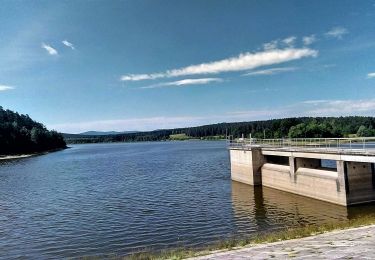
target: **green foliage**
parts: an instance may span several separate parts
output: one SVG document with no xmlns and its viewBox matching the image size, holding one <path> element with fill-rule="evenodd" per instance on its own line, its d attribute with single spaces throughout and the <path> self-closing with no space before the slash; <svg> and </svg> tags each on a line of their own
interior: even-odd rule
<svg viewBox="0 0 375 260">
<path fill-rule="evenodd" d="M 0 154 L 4 155 L 11 154 L 32 153 L 67 147 L 66 144 L 61 134 L 60 134 L 55 131 L 49 131 L 41 124 L 32 120 L 28 115 L 21 115 L 9 110 L 4 110 L 0 105 Z"/>
<path fill-rule="evenodd" d="M 174 134 L 169 136 L 170 139 L 173 140 L 187 140 L 191 139 L 190 137 L 183 133 L 181 134 Z"/>
<path fill-rule="evenodd" d="M 358 132 L 359 128 L 363 125 L 366 130 L 361 129 L 360 136 L 375 136 L 375 117 L 369 117 L 351 116 L 349 117 L 317 117 L 315 118 L 309 117 L 277 119 L 263 121 L 224 123 L 214 124 L 195 127 L 159 130 L 147 132 L 128 133 L 116 135 L 98 136 L 65 135 L 66 142 L 78 143 L 115 142 L 159 141 L 171 140 L 171 136 L 184 135 L 194 138 L 201 139 L 210 139 L 215 136 L 224 136 L 229 135 L 235 138 L 243 136 L 247 137 L 251 134 L 253 138 L 282 138 L 286 137 L 297 138 L 316 138 L 345 137 Z"/>
<path fill-rule="evenodd" d="M 375 128 L 374 130 L 371 124 L 369 127 L 367 127 L 363 125 L 362 125 L 358 128 L 357 135 L 359 137 L 367 137 L 374 136 L 375 134 Z"/>
</svg>

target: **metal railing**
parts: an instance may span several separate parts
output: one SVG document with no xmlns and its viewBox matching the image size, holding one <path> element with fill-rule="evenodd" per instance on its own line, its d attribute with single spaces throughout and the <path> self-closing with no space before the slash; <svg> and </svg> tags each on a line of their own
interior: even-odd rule
<svg viewBox="0 0 375 260">
<path fill-rule="evenodd" d="M 239 138 L 231 140 L 228 139 L 228 146 L 231 148 L 237 148 L 248 149 L 254 147 L 282 150 L 301 150 L 316 151 L 339 152 L 344 152 L 375 153 L 375 137 L 365 137 L 361 138 L 293 138 L 273 139 Z"/>
</svg>

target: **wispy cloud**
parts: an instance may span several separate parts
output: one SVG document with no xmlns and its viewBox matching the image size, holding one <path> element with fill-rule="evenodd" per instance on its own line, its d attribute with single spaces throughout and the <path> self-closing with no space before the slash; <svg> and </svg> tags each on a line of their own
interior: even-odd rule
<svg viewBox="0 0 375 260">
<path fill-rule="evenodd" d="M 375 78 L 375 72 L 371 72 L 373 73 L 368 73 L 367 76 L 367 78 Z"/>
<path fill-rule="evenodd" d="M 0 91 L 4 91 L 11 90 L 15 88 L 14 86 L 2 85 L 0 85 Z"/>
<path fill-rule="evenodd" d="M 151 74 L 129 74 L 121 76 L 121 80 L 124 81 L 134 81 L 149 80 L 161 78 L 163 78 L 167 76 L 163 73 L 153 73 Z"/>
<path fill-rule="evenodd" d="M 278 74 L 280 73 L 294 71 L 298 69 L 295 67 L 282 67 L 280 68 L 274 68 L 262 70 L 253 71 L 242 75 L 245 76 L 253 76 L 270 75 Z"/>
<path fill-rule="evenodd" d="M 304 45 L 310 45 L 315 42 L 317 41 L 317 39 L 315 35 L 313 33 L 312 35 L 303 37 L 302 40 Z"/>
<path fill-rule="evenodd" d="M 263 49 L 266 51 L 273 50 L 277 49 L 281 47 L 286 47 L 291 48 L 295 45 L 294 44 L 297 39 L 297 37 L 293 36 L 289 36 L 291 37 L 286 37 L 288 38 L 274 40 L 270 42 L 263 44 Z"/>
<path fill-rule="evenodd" d="M 65 40 L 61 42 L 63 43 L 63 44 L 68 47 L 72 49 L 72 50 L 76 50 L 75 49 L 74 45 L 70 42 L 66 40 Z"/>
<path fill-rule="evenodd" d="M 198 79 L 186 79 L 170 82 L 165 82 L 152 85 L 148 86 L 140 87 L 143 89 L 163 88 L 164 87 L 181 87 L 189 85 L 199 85 L 212 83 L 217 82 L 221 82 L 224 80 L 220 78 L 200 78 Z"/>
<path fill-rule="evenodd" d="M 305 100 L 304 104 L 310 105 L 306 112 L 307 115 L 318 116 L 324 116 L 328 115 L 332 116 L 349 115 L 369 115 L 375 113 L 375 99 L 364 99 L 360 100 L 318 100 L 307 102 Z"/>
<path fill-rule="evenodd" d="M 121 78 L 122 81 L 135 81 L 151 79 L 175 77 L 192 75 L 215 74 L 226 72 L 242 71 L 245 70 L 254 69 L 258 67 L 283 63 L 308 57 L 316 57 L 319 51 L 308 48 L 287 48 L 285 49 L 275 49 L 262 51 L 255 53 L 243 53 L 235 57 L 212 62 L 193 65 L 178 69 L 169 70 L 162 73 L 140 74 L 133 74 L 123 75 Z"/>
<path fill-rule="evenodd" d="M 289 36 L 291 37 L 288 37 L 282 40 L 283 43 L 289 47 L 293 47 L 294 44 L 297 38 L 298 37 L 293 36 Z"/>
<path fill-rule="evenodd" d="M 54 56 L 58 55 L 58 51 L 51 46 L 47 44 L 43 43 L 42 43 L 41 47 L 47 51 L 49 55 L 53 55 Z"/>
<path fill-rule="evenodd" d="M 343 27 L 335 27 L 333 28 L 324 34 L 328 37 L 330 37 L 338 39 L 342 39 L 344 35 L 349 33 L 347 29 Z"/>
<path fill-rule="evenodd" d="M 330 102 L 330 100 L 308 100 L 300 102 L 301 104 L 305 104 L 318 105 L 318 104 Z"/>
<path fill-rule="evenodd" d="M 273 40 L 273 41 L 263 44 L 263 49 L 267 51 L 270 50 L 276 49 L 278 48 L 279 40 Z"/>
</svg>

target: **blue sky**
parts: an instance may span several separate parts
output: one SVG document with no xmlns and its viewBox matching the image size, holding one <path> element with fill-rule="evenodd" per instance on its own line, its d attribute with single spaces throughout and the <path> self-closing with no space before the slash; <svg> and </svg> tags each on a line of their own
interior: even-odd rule
<svg viewBox="0 0 375 260">
<path fill-rule="evenodd" d="M 375 1 L 202 1 L 196 0 L 180 1 L 10 1 L 3 0 L 0 9 L 0 106 L 27 114 L 49 127 L 64 132 L 76 133 L 88 130 L 144 130 L 201 125 L 211 123 L 305 116 L 375 115 Z"/>
</svg>

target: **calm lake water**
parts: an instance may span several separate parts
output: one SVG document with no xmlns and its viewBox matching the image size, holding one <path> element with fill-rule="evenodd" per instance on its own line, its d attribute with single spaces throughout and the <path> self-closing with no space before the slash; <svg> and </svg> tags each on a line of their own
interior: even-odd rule
<svg viewBox="0 0 375 260">
<path fill-rule="evenodd" d="M 42 259 L 51 258 L 114 255 L 126 255 L 133 252 L 171 248 L 182 246 L 201 247 L 226 238 L 252 235 L 285 227 L 303 224 L 316 224 L 334 221 L 341 221 L 375 211 L 375 205 L 346 208 L 266 188 L 257 188 L 230 181 L 229 157 L 225 142 L 188 141 L 181 142 L 127 143 L 75 145 L 70 149 L 41 156 L 4 162 L 0 162 L 0 255 L 2 259 L 19 258 L 33 258 Z"/>
</svg>

